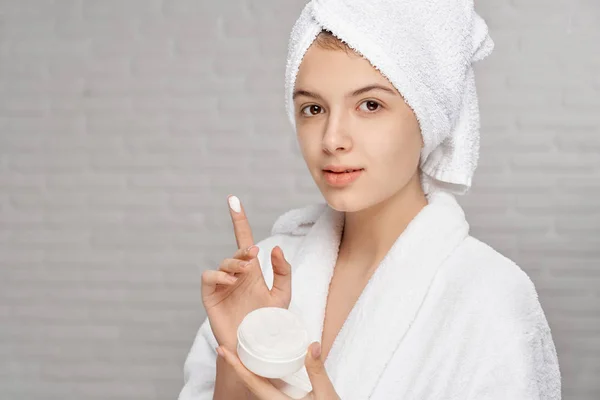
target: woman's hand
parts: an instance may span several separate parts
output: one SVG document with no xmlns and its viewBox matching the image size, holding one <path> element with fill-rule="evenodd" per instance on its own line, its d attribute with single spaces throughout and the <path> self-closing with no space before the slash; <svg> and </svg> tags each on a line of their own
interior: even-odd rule
<svg viewBox="0 0 600 400">
<path fill-rule="evenodd" d="M 271 251 L 271 262 L 273 267 L 274 277 L 272 289 L 269 290 L 264 279 L 258 259 L 258 247 L 254 246 L 254 241 L 249 223 L 238 199 L 234 196 L 230 196 L 228 200 L 232 206 L 229 207 L 238 248 L 233 257 L 223 260 L 217 270 L 206 270 L 202 276 L 202 300 L 214 335 L 219 345 L 233 351 L 237 346 L 237 328 L 245 316 L 252 311 L 264 307 L 275 307 L 288 308 L 291 300 L 291 267 L 284 257 L 282 250 L 277 246 Z"/>
<path fill-rule="evenodd" d="M 291 398 L 283 393 L 265 378 L 256 375 L 247 369 L 241 362 L 236 353 L 220 346 L 217 350 L 218 354 L 231 366 L 238 376 L 256 397 L 259 400 L 291 400 Z M 317 341 L 309 346 L 305 362 L 305 366 L 309 376 L 313 390 L 302 400 L 340 400 L 328 376 L 323 363 L 320 357 L 320 344 Z"/>
</svg>

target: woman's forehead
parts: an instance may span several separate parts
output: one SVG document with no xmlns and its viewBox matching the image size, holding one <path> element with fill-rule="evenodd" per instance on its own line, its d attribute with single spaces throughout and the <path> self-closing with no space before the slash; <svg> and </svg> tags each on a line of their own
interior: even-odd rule
<svg viewBox="0 0 600 400">
<path fill-rule="evenodd" d="M 367 60 L 356 53 L 339 50 L 333 50 L 323 49 L 317 46 L 311 46 L 305 55 L 300 65 L 296 81 L 296 88 L 305 85 L 324 85 L 333 86 L 338 85 L 356 87 L 375 83 L 392 87 L 388 80 Z"/>
</svg>

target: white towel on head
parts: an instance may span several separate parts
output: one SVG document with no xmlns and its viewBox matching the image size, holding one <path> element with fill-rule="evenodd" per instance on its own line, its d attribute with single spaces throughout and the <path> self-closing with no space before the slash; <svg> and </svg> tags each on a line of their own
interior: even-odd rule
<svg viewBox="0 0 600 400">
<path fill-rule="evenodd" d="M 421 157 L 422 183 L 426 193 L 439 189 L 462 195 L 470 188 L 479 155 L 479 111 L 473 67 L 473 63 L 484 58 L 492 52 L 494 45 L 485 22 L 474 10 L 473 0 L 312 0 L 306 5 L 294 26 L 290 37 L 286 73 L 286 108 L 291 122 L 295 129 L 294 109 L 292 96 L 298 71 L 305 53 L 321 30 L 328 30 L 364 57 L 394 85 L 414 112 L 419 122 L 424 142 Z"/>
</svg>

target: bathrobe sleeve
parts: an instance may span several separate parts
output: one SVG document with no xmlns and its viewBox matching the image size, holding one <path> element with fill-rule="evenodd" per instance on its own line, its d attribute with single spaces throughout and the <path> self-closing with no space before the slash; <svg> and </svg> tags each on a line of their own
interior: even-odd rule
<svg viewBox="0 0 600 400">
<path fill-rule="evenodd" d="M 212 332 L 208 319 L 206 318 L 199 329 L 196 336 L 191 349 L 185 361 L 184 368 L 184 386 L 179 396 L 179 400 L 212 400 L 213 396 L 216 372 L 216 363 L 217 357 L 216 348 L 218 344 Z"/>
<path fill-rule="evenodd" d="M 532 332 L 524 335 L 516 340 L 511 340 L 497 352 L 495 358 L 483 362 L 473 381 L 473 385 L 468 398 L 472 400 L 500 400 L 509 399 L 532 400 L 561 400 L 561 378 L 554 344 L 549 330 L 541 331 L 537 329 Z"/>
<path fill-rule="evenodd" d="M 216 374 L 216 363 L 217 357 L 216 348 L 218 344 L 212 332 L 208 318 L 206 318 L 200 327 L 184 364 L 184 385 L 179 396 L 179 400 L 212 400 L 213 396 Z M 292 257 L 303 234 L 292 235 L 282 232 L 273 235 L 256 244 L 259 248 L 258 257 L 266 284 L 270 288 L 272 287 L 273 275 L 270 259 L 271 249 L 277 245 L 281 247 L 288 261 Z"/>
<path fill-rule="evenodd" d="M 486 348 L 475 346 L 477 362 L 474 366 L 467 399 L 476 400 L 502 400 L 506 399 L 533 400 L 561 400 L 561 377 L 557 354 L 550 327 L 539 300 L 535 286 L 528 276 L 521 270 L 507 262 L 503 268 L 496 269 L 493 274 L 484 278 L 487 284 L 482 283 L 478 286 L 488 293 L 488 297 L 480 291 L 477 297 L 486 304 L 477 317 L 485 327 L 478 331 L 477 341 L 483 343 Z"/>
</svg>

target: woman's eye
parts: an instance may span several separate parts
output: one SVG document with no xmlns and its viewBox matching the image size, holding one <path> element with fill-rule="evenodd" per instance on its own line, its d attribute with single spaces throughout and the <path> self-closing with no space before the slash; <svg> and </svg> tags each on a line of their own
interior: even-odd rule
<svg viewBox="0 0 600 400">
<path fill-rule="evenodd" d="M 360 107 L 362 111 L 368 112 L 372 112 L 377 111 L 377 110 L 381 105 L 377 102 L 372 100 L 368 100 L 361 103 Z M 363 108 L 363 106 L 366 106 L 366 108 Z"/>
<path fill-rule="evenodd" d="M 302 114 L 310 116 L 313 115 L 317 115 L 321 113 L 322 109 L 320 106 L 316 105 L 310 105 L 305 107 L 301 110 L 301 112 Z"/>
</svg>

